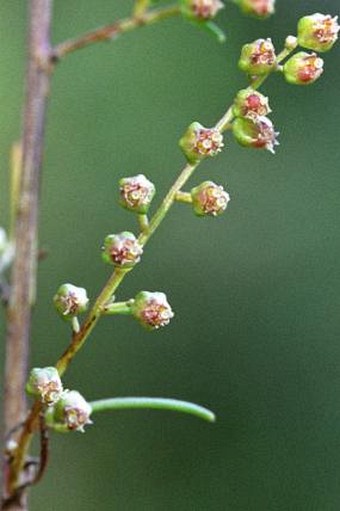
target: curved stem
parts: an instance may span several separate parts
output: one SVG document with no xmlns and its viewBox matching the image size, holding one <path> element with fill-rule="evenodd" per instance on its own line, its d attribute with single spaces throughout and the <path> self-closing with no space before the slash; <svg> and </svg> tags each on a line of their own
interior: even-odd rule
<svg viewBox="0 0 340 511">
<path fill-rule="evenodd" d="M 215 422 L 216 418 L 213 412 L 206 408 L 193 403 L 175 399 L 142 397 L 128 397 L 126 398 L 113 398 L 94 401 L 90 403 L 93 413 L 105 411 L 129 409 L 144 409 L 165 410 L 185 413 L 193 415 L 209 422 Z"/>
</svg>

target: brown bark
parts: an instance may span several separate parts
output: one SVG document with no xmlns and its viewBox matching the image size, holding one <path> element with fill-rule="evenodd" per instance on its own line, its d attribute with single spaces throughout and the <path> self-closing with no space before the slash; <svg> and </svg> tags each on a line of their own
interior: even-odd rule
<svg viewBox="0 0 340 511">
<path fill-rule="evenodd" d="M 26 83 L 26 93 L 23 118 L 22 147 L 23 153 L 19 195 L 17 205 L 15 231 L 15 256 L 11 278 L 11 287 L 8 306 L 8 323 L 6 346 L 4 409 L 4 423 L 6 433 L 16 426 L 26 415 L 25 385 L 27 374 L 32 308 L 34 301 L 36 278 L 38 216 L 40 181 L 44 136 L 45 117 L 50 81 L 50 27 L 53 0 L 29 0 L 29 19 L 28 60 Z M 5 505 L 2 509 L 27 511 L 26 498 L 24 494 Z"/>
</svg>

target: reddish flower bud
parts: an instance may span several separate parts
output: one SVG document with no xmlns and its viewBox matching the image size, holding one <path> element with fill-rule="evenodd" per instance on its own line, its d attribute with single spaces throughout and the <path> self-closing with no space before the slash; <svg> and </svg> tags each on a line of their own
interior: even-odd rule
<svg viewBox="0 0 340 511">
<path fill-rule="evenodd" d="M 239 62 L 240 69 L 251 75 L 263 75 L 275 70 L 277 65 L 275 49 L 270 38 L 266 39 L 259 39 L 242 47 L 241 56 Z"/>
<path fill-rule="evenodd" d="M 274 147 L 279 144 L 276 138 L 278 134 L 275 130 L 271 121 L 266 117 L 258 117 L 253 119 L 245 118 L 237 118 L 233 124 L 233 133 L 237 141 L 242 145 L 246 147 L 260 148 L 264 148 L 275 154 Z"/>
<path fill-rule="evenodd" d="M 62 285 L 58 290 L 56 294 L 53 299 L 55 307 L 62 317 L 66 319 L 70 319 L 87 310 L 89 300 L 87 296 L 86 289 L 67 283 Z"/>
<path fill-rule="evenodd" d="M 62 395 L 63 389 L 62 383 L 58 372 L 55 367 L 47 367 L 43 368 L 36 368 L 32 369 L 26 387 L 26 391 L 30 394 L 40 398 L 41 402 L 49 406 L 52 405 L 58 401 Z"/>
<path fill-rule="evenodd" d="M 73 431 L 77 431 L 84 432 L 84 426 L 92 423 L 90 416 L 92 409 L 90 405 L 79 392 L 66 390 L 51 411 L 47 416 L 47 422 L 49 426 L 54 428 L 58 431 L 62 432 Z"/>
<path fill-rule="evenodd" d="M 314 53 L 310 54 L 303 52 L 299 52 L 294 55 L 284 64 L 283 69 L 284 77 L 288 83 L 300 85 L 307 85 L 316 81 L 320 77 L 323 72 L 323 60 Z"/>
<path fill-rule="evenodd" d="M 248 88 L 239 91 L 234 101 L 233 109 L 233 113 L 235 117 L 250 117 L 265 116 L 271 112 L 268 101 L 268 98 L 255 90 Z"/>
<path fill-rule="evenodd" d="M 213 216 L 217 216 L 223 213 L 227 207 L 230 197 L 228 193 L 220 186 L 211 181 L 206 181 L 191 190 L 191 194 L 194 211 L 198 216 L 205 216 L 209 215 Z"/>
<path fill-rule="evenodd" d="M 267 17 L 275 12 L 275 0 L 237 0 L 237 3 L 245 14 L 248 14 L 263 18 Z"/>
<path fill-rule="evenodd" d="M 109 235 L 104 239 L 103 254 L 102 253 L 103 259 L 107 263 L 122 267 L 131 267 L 138 263 L 143 252 L 142 247 L 132 232 L 123 232 L 122 233 Z"/>
<path fill-rule="evenodd" d="M 193 122 L 188 128 L 184 135 L 180 140 L 179 144 L 189 162 L 194 163 L 206 157 L 214 157 L 221 151 L 224 145 L 223 142 L 223 136 L 216 128 L 206 128 L 197 122 Z"/>
<path fill-rule="evenodd" d="M 142 173 L 136 176 L 121 179 L 119 183 L 120 189 L 120 204 L 128 210 L 141 214 L 146 214 L 155 194 L 155 185 L 147 179 Z"/>
<path fill-rule="evenodd" d="M 165 294 L 160 292 L 154 292 L 140 291 L 135 298 L 131 306 L 132 313 L 139 322 L 148 329 L 153 330 L 167 325 L 170 321 L 174 314 L 168 302 Z"/>
<path fill-rule="evenodd" d="M 301 18 L 298 24 L 298 41 L 299 45 L 305 48 L 320 52 L 324 52 L 330 50 L 338 38 L 338 33 L 340 29 L 337 16 L 332 18 L 332 15 L 324 15 L 316 12 L 315 14 Z"/>
<path fill-rule="evenodd" d="M 195 19 L 201 21 L 206 21 L 211 19 L 215 17 L 220 10 L 224 7 L 223 3 L 219 0 L 182 0 L 182 10 L 184 15 L 192 19 Z"/>
</svg>

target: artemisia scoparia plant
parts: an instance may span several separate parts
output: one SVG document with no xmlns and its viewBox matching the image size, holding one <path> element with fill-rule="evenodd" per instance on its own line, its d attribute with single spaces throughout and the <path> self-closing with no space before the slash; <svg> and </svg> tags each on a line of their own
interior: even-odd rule
<svg viewBox="0 0 340 511">
<path fill-rule="evenodd" d="M 249 85 L 236 93 L 232 104 L 215 126 L 207 127 L 196 121 L 191 123 L 178 144 L 188 161 L 154 214 L 149 216 L 155 194 L 155 186 L 143 173 L 122 178 L 117 187 L 120 205 L 138 218 L 139 234 L 128 231 L 103 235 L 102 258 L 105 263 L 113 266 L 113 273 L 90 309 L 85 320 L 80 324 L 78 317 L 89 309 L 90 301 L 84 288 L 68 283 L 61 284 L 54 297 L 54 304 L 61 317 L 71 324 L 72 334 L 70 345 L 54 366 L 31 369 L 26 389 L 35 400 L 26 420 L 15 428 L 14 434 L 9 434 L 6 449 L 7 476 L 5 502 L 40 479 L 46 465 L 47 441 L 47 430 L 62 432 L 82 432 L 91 423 L 94 412 L 124 408 L 146 408 L 167 409 L 191 413 L 209 421 L 214 421 L 214 414 L 201 406 L 171 399 L 155 398 L 113 398 L 89 402 L 76 390 L 65 389 L 61 378 L 78 351 L 82 347 L 101 316 L 121 314 L 128 315 L 150 331 L 166 327 L 175 315 L 164 292 L 142 290 L 133 297 L 122 301 L 116 301 L 117 289 L 125 277 L 141 262 L 146 245 L 175 201 L 187 204 L 195 215 L 217 217 L 225 212 L 230 200 L 229 193 L 212 180 L 197 183 L 187 192 L 184 187 L 199 165 L 207 158 L 216 157 L 228 144 L 226 140 L 229 132 L 242 147 L 276 151 L 278 133 L 268 116 L 272 112 L 267 98 L 258 89 L 271 74 L 279 72 L 289 85 L 310 85 L 323 75 L 324 62 L 320 55 L 331 49 L 340 31 L 336 16 L 317 13 L 304 16 L 298 23 L 296 35 L 288 35 L 278 53 L 270 38 L 256 40 L 243 46 L 238 66 L 247 76 Z M 181 15 L 194 24 L 215 34 L 222 40 L 222 33 L 213 20 L 225 4 L 219 0 L 183 0 L 171 7 L 153 9 L 150 1 L 138 0 L 131 18 L 115 25 L 119 33 L 174 15 Z M 261 18 L 271 15 L 274 11 L 274 0 L 233 0 L 243 12 Z M 57 61 L 73 50 L 96 41 L 96 31 L 90 40 L 89 36 L 61 44 L 54 49 L 53 61 Z M 41 458 L 35 471 L 26 472 L 30 444 L 34 434 L 41 432 Z M 10 262 L 14 244 L 7 239 L 4 231 L 0 229 L 0 267 L 2 275 Z"/>
</svg>

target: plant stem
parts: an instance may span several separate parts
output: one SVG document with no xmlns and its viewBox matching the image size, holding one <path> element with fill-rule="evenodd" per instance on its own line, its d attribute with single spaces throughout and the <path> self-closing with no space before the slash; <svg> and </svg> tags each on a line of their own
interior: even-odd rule
<svg viewBox="0 0 340 511">
<path fill-rule="evenodd" d="M 115 292 L 131 268 L 128 270 L 116 269 L 108 280 L 88 315 L 79 332 L 74 334 L 68 348 L 56 363 L 56 367 L 61 375 L 65 372 L 76 354 L 82 347 L 102 315 L 105 314 L 105 308 Z M 151 219 L 149 224 L 139 236 L 139 241 L 141 245 L 145 245 L 157 229 L 175 201 L 178 194 L 202 161 L 198 161 L 194 164 L 186 164 L 159 207 Z M 37 427 L 39 414 L 41 410 L 41 404 L 36 400 L 26 421 L 19 441 L 19 445 L 13 465 L 14 480 L 17 484 L 32 437 L 33 432 Z M 64 43 L 58 47 L 64 55 L 74 50 L 104 39 L 99 36 L 106 28 L 93 32 L 90 39 L 86 36 L 72 42 Z M 230 107 L 219 121 L 216 123 L 215 128 L 223 132 L 233 119 L 232 107 Z M 250 87 L 257 88 L 267 79 L 269 75 L 265 75 L 256 79 Z M 290 50 L 284 50 L 279 54 L 278 61 L 280 62 L 289 55 Z M 159 16 L 153 20 L 156 21 L 161 18 Z M 134 28 L 139 25 L 134 24 Z M 112 29 L 113 25 L 108 26 Z M 174 13 L 172 7 L 172 16 Z"/>
<path fill-rule="evenodd" d="M 111 276 L 98 297 L 87 318 L 81 327 L 79 332 L 74 335 L 71 343 L 67 349 L 57 362 L 56 367 L 61 375 L 65 372 L 73 358 L 83 345 L 102 315 L 103 309 L 110 299 L 130 269 L 115 269 Z"/>
<path fill-rule="evenodd" d="M 145 245 L 149 240 L 156 230 L 168 212 L 175 200 L 177 194 L 192 175 L 199 164 L 199 162 L 194 164 L 187 164 L 179 175 L 175 182 L 172 186 L 167 194 L 164 199 L 162 203 L 152 218 L 146 231 L 142 232 L 139 237 L 139 241 L 141 245 Z"/>
<path fill-rule="evenodd" d="M 180 14 L 180 10 L 179 6 L 172 6 L 141 13 L 139 16 L 133 16 L 96 29 L 78 37 L 64 42 L 56 46 L 53 50 L 52 55 L 52 59 L 56 61 L 60 60 L 68 54 L 75 51 L 86 47 L 97 42 L 110 41 L 119 35 L 133 30 L 140 27 L 152 24 L 157 22 Z"/>
<path fill-rule="evenodd" d="M 38 209 L 46 107 L 50 82 L 50 76 L 45 65 L 49 58 L 50 46 L 50 26 L 52 14 L 52 0 L 30 0 L 29 52 L 26 82 L 26 96 L 24 110 L 22 142 L 23 146 L 22 164 L 20 180 L 20 191 L 17 204 L 15 230 L 15 254 L 11 282 L 11 288 L 8 307 L 5 378 L 4 414 L 5 430 L 9 432 L 26 414 L 26 400 L 24 391 L 27 371 L 31 320 L 31 307 L 34 300 L 36 279 Z M 15 500 L 9 509 L 27 510 L 25 497 Z"/>
<path fill-rule="evenodd" d="M 116 302 L 111 304 L 104 307 L 102 313 L 106 315 L 129 315 L 132 313 L 131 310 L 131 304 L 132 304 L 134 300 L 128 300 L 130 301 L 122 302 Z"/>
<path fill-rule="evenodd" d="M 204 407 L 188 402 L 175 399 L 140 397 L 129 397 L 125 398 L 114 398 L 106 399 L 90 402 L 93 413 L 112 410 L 133 409 L 145 409 L 166 410 L 187 413 L 198 417 L 209 422 L 213 422 L 216 420 L 215 415 L 211 411 Z"/>
</svg>

